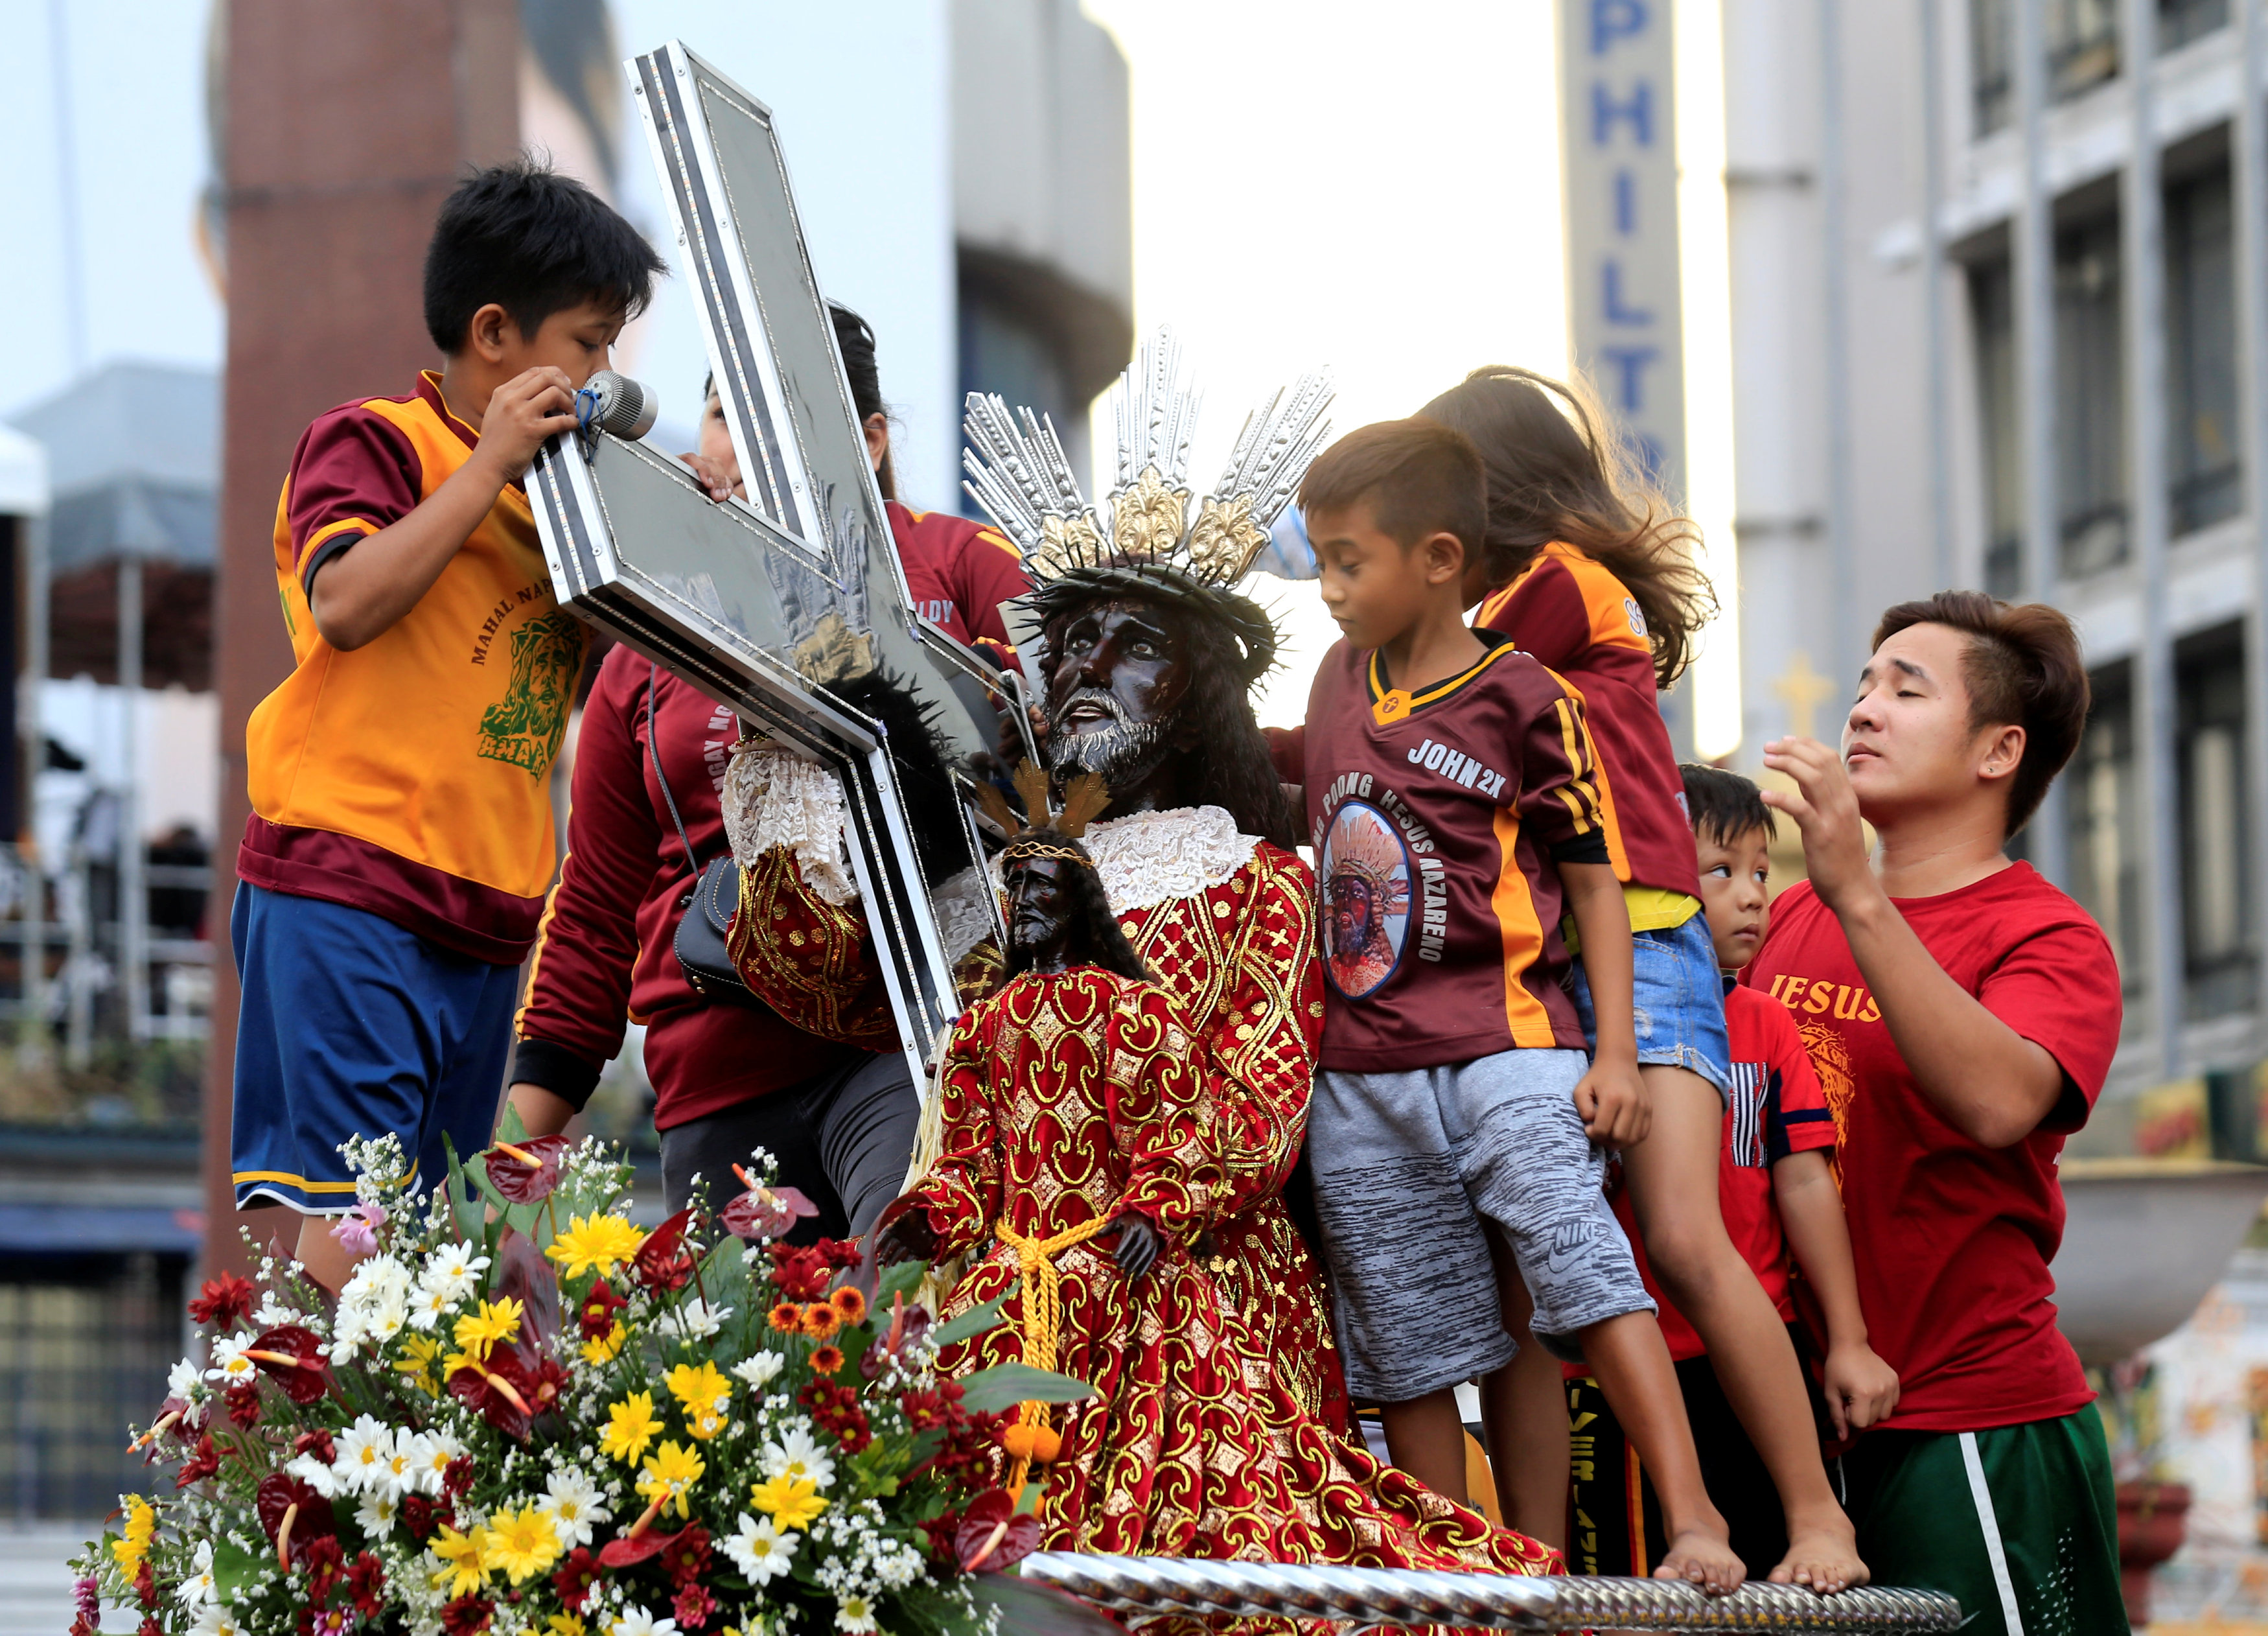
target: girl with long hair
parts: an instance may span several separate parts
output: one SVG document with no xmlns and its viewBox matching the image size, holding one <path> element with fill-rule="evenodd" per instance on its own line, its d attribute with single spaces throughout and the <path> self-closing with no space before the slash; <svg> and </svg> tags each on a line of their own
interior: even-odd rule
<svg viewBox="0 0 2268 1636">
<path fill-rule="evenodd" d="M 1419 413 L 1464 433 L 1481 453 L 1488 474 L 1488 522 L 1480 565 L 1466 583 L 1476 624 L 1509 637 L 1581 692 L 1594 743 L 1634 940 L 1636 1017 L 1641 1072 L 1652 1108 L 1649 1133 L 1622 1153 L 1632 1204 L 1655 1278 L 1702 1338 L 1726 1396 L 1773 1478 L 1786 1514 L 1789 1550 L 1770 1575 L 1829 1591 L 1867 1580 L 1852 1528 L 1827 1480 L 1802 1373 L 1780 1315 L 1726 1232 L 1718 1205 L 1719 1154 L 1732 1076 L 1719 976 L 1700 903 L 1697 859 L 1678 768 L 1656 696 L 1685 670 L 1716 599 L 1697 559 L 1699 532 L 1643 475 L 1621 432 L 1585 390 L 1521 368 L 1489 366 L 1428 403 Z M 1531 1345 L 1521 1323 L 1521 1356 L 1485 1383 L 1491 1444 L 1498 1452 L 1508 1519 L 1550 1540 L 1564 1529 L 1567 1425 L 1556 1362 Z M 1528 1293 L 1500 1254 L 1510 1321 L 1524 1315 Z M 1579 962 L 1574 996 L 1587 1028 L 1595 1020 Z"/>
</svg>

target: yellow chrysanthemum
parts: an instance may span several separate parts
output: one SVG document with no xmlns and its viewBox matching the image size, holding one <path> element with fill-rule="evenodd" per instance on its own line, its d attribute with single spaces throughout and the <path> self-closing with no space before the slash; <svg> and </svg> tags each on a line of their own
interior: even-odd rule
<svg viewBox="0 0 2268 1636">
<path fill-rule="evenodd" d="M 111 1543 L 114 1558 L 121 1571 L 130 1578 L 136 1573 L 145 1557 L 156 1527 L 156 1513 L 147 1500 L 139 1496 L 126 1496 L 126 1517 L 120 1539 Z"/>
<path fill-rule="evenodd" d="M 705 1471 L 705 1463 L 696 1454 L 673 1441 L 663 1441 L 654 1457 L 645 1464 L 637 1483 L 637 1492 L 650 1503 L 665 1495 L 673 1502 L 681 1519 L 688 1516 L 688 1492 Z"/>
<path fill-rule="evenodd" d="M 453 1527 L 444 1523 L 428 1544 L 429 1553 L 444 1565 L 433 1576 L 433 1584 L 438 1588 L 447 1580 L 446 1595 L 453 1599 L 480 1588 L 490 1570 L 484 1558 L 490 1537 L 487 1529 L 477 1525 L 467 1533 L 460 1533 Z"/>
<path fill-rule="evenodd" d="M 681 1364 L 670 1370 L 666 1382 L 683 1410 L 691 1435 L 704 1441 L 713 1437 L 724 1429 L 725 1422 L 720 1405 L 730 1394 L 730 1383 L 711 1361 L 704 1361 L 697 1367 Z"/>
<path fill-rule="evenodd" d="M 784 1474 L 751 1487 L 751 1506 L 770 1516 L 777 1529 L 805 1529 L 827 1508 L 828 1502 L 819 1495 L 817 1482 Z"/>
<path fill-rule="evenodd" d="M 605 1336 L 586 1339 L 580 1345 L 580 1354 L 585 1362 L 597 1365 L 610 1361 L 621 1352 L 629 1338 L 629 1327 L 618 1320 Z"/>
<path fill-rule="evenodd" d="M 560 1543 L 551 1514 L 531 1503 L 518 1511 L 500 1508 L 490 1520 L 482 1558 L 492 1571 L 503 1571 L 514 1587 L 549 1566 L 560 1555 Z"/>
<path fill-rule="evenodd" d="M 438 1396 L 440 1389 L 436 1367 L 440 1361 L 442 1345 L 438 1339 L 412 1333 L 403 1338 L 402 1347 L 404 1356 L 392 1367 L 429 1395 Z"/>
<path fill-rule="evenodd" d="M 522 1315 L 521 1302 L 508 1296 L 500 1301 L 482 1303 L 477 1312 L 458 1318 L 453 1334 L 462 1356 L 475 1362 L 485 1362 L 494 1345 L 518 1339 Z M 461 1364 L 453 1357 L 451 1361 L 452 1371 Z"/>
<path fill-rule="evenodd" d="M 546 1628 L 551 1636 L 586 1636 L 585 1622 L 579 1615 L 568 1611 L 552 1613 L 549 1618 Z"/>
<path fill-rule="evenodd" d="M 602 1449 L 609 1456 L 627 1463 L 637 1461 L 662 1429 L 654 1411 L 651 1392 L 638 1392 L 608 1407 L 609 1423 L 600 1434 Z"/>
<path fill-rule="evenodd" d="M 563 1277 L 577 1277 L 595 1269 L 602 1275 L 611 1275 L 621 1264 L 632 1258 L 644 1242 L 645 1234 L 621 1216 L 601 1215 L 593 1217 L 572 1217 L 569 1230 L 558 1234 L 544 1253 L 562 1264 Z"/>
</svg>

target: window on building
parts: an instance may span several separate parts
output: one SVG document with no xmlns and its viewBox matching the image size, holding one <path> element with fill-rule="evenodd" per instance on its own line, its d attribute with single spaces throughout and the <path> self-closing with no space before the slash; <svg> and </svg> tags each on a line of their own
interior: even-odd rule
<svg viewBox="0 0 2268 1636">
<path fill-rule="evenodd" d="M 2169 500 L 2174 534 L 2186 534 L 2235 514 L 2243 504 L 2238 452 L 2238 340 L 2235 306 L 2232 200 L 2229 172 L 2225 165 L 2168 188 L 2165 212 L 2167 327 Z"/>
<path fill-rule="evenodd" d="M 2248 1009 L 2254 1002 L 2257 954 L 2251 907 L 2249 802 L 2245 793 L 2246 726 L 2244 657 L 2242 624 L 2231 623 L 2181 641 L 2176 647 L 2176 739 L 2187 1015 L 2194 1021 Z"/>
<path fill-rule="evenodd" d="M 1994 596 L 2013 598 L 2021 590 L 2022 467 L 2015 383 L 2015 352 L 2011 267 L 2006 258 L 1974 265 L 1968 274 L 1978 394 L 1986 516 L 1984 586 Z"/>
<path fill-rule="evenodd" d="M 1976 136 L 1980 138 L 2008 125 L 2013 113 L 2013 9 L 2009 0 L 1970 0 L 1970 17 L 1972 110 Z"/>
<path fill-rule="evenodd" d="M 2124 383 L 2124 342 L 2118 217 L 2111 212 L 2059 229 L 2055 237 L 2057 482 L 2064 577 L 2076 578 L 2101 571 L 2125 560 L 2128 531 Z"/>
<path fill-rule="evenodd" d="M 2087 727 L 2062 781 L 2068 835 L 2069 876 L 2074 896 L 2105 931 L 2129 995 L 2139 992 L 2142 965 L 2142 854 L 2133 741 L 2133 702 L 2131 664 L 2123 660 L 2100 668 L 2090 675 L 2092 700 Z"/>
<path fill-rule="evenodd" d="M 2158 49 L 2166 52 L 2226 26 L 2228 20 L 2228 0 L 2158 0 L 2157 11 Z"/>
<path fill-rule="evenodd" d="M 2049 93 L 2056 101 L 2073 97 L 2113 77 L 2118 72 L 2117 0 L 2046 0 L 2042 18 L 2048 55 Z"/>
</svg>

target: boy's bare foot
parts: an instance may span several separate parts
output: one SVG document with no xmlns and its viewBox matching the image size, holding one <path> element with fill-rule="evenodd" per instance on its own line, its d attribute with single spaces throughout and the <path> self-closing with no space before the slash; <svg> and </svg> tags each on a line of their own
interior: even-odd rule
<svg viewBox="0 0 2268 1636">
<path fill-rule="evenodd" d="M 1853 1527 L 1839 1513 L 1814 1525 L 1791 1527 L 1791 1543 L 1787 1553 L 1769 1576 L 1771 1582 L 1805 1586 L 1824 1595 L 1870 1582 L 1870 1573 L 1857 1553 Z"/>
<path fill-rule="evenodd" d="M 1713 1595 L 1728 1594 L 1740 1587 L 1746 1578 L 1745 1564 L 1731 1548 L 1722 1527 L 1714 1530 L 1691 1527 L 1673 1537 L 1653 1577 L 1685 1580 Z"/>
</svg>

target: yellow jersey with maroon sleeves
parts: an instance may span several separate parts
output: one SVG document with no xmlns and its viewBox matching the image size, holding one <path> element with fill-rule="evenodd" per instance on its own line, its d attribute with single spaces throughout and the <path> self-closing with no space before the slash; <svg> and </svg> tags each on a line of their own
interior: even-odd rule
<svg viewBox="0 0 2268 1636">
<path fill-rule="evenodd" d="M 1475 631 L 1491 651 L 1467 672 L 1414 693 L 1395 688 L 1377 653 L 1354 652 L 1343 640 L 1322 661 L 1311 694 L 1305 735 L 1305 790 L 1318 880 L 1327 990 L 1322 1067 L 1369 1072 L 1447 1065 L 1518 1048 L 1585 1048 L 1585 1035 L 1562 982 L 1569 959 L 1560 928 L 1564 903 L 1557 863 L 1610 863 L 1612 832 L 1581 701 L 1554 673 L 1494 632 Z"/>
<path fill-rule="evenodd" d="M 408 515 L 469 459 L 479 436 L 449 410 L 436 374 L 424 372 L 409 396 L 349 403 L 318 418 L 301 437 L 277 506 L 274 541 L 279 595 L 296 661 L 293 674 L 254 710 L 246 731 L 251 814 L 238 859 L 240 878 L 271 890 L 364 909 L 447 948 L 497 964 L 518 964 L 534 939 L 556 861 L 549 778 L 563 737 L 586 643 L 580 622 L 557 606 L 525 492 L 508 486 L 424 595 L 401 620 L 365 646 L 342 652 L 321 638 L 310 611 L 313 576 L 342 550 Z"/>
</svg>

